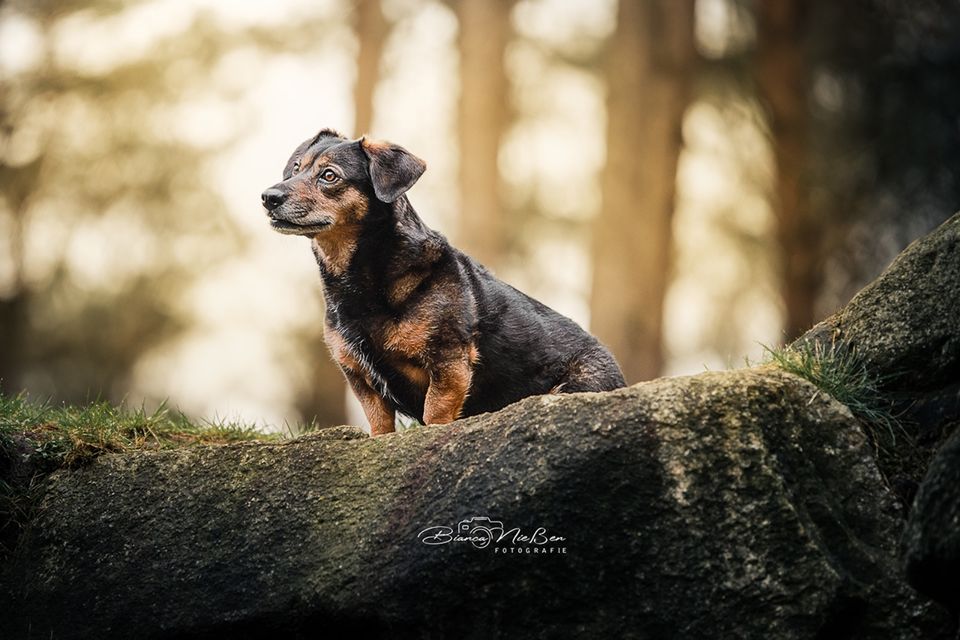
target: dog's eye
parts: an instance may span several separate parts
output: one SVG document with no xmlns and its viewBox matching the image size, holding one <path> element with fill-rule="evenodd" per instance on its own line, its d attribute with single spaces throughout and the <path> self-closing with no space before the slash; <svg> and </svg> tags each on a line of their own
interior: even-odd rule
<svg viewBox="0 0 960 640">
<path fill-rule="evenodd" d="M 293 166 L 292 171 L 294 174 L 300 171 L 300 162 L 296 161 Z"/>
<path fill-rule="evenodd" d="M 324 183 L 333 183 L 337 181 L 340 177 L 331 169 L 326 169 L 321 173 L 320 178 Z"/>
</svg>

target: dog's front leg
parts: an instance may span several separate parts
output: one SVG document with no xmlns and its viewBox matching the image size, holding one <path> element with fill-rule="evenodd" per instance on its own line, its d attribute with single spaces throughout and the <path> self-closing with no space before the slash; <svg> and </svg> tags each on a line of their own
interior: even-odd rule
<svg viewBox="0 0 960 640">
<path fill-rule="evenodd" d="M 459 358 L 454 360 L 442 362 L 430 370 L 430 383 L 426 395 L 424 411 L 424 424 L 443 424 L 451 422 L 459 416 L 471 384 L 472 372 L 468 359 L 464 358 Z"/>
<path fill-rule="evenodd" d="M 395 410 L 371 387 L 363 376 L 347 368 L 343 368 L 346 377 L 355 395 L 358 399 L 370 424 L 372 437 L 393 432 L 395 428 Z"/>
</svg>

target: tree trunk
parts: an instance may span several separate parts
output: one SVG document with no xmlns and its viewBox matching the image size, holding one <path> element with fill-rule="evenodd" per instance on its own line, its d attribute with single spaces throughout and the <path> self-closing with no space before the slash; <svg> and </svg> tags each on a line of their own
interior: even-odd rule
<svg viewBox="0 0 960 640">
<path fill-rule="evenodd" d="M 500 143 L 509 120 L 508 95 L 509 84 L 503 62 L 505 50 L 511 35 L 510 15 L 514 0 L 462 0 L 453 3 L 459 22 L 459 45 L 461 90 L 458 111 L 460 205 L 458 244 L 482 263 L 494 269 L 501 265 L 505 254 L 505 226 L 498 161 Z"/>
<path fill-rule="evenodd" d="M 757 75 L 761 95 L 766 105 L 776 167 L 774 203 L 778 221 L 777 235 L 781 250 L 782 290 L 785 340 L 789 342 L 811 327 L 816 319 L 816 301 L 822 285 L 820 227 L 810 203 L 804 181 L 808 158 L 806 139 L 808 134 L 808 118 L 807 101 L 809 77 L 802 40 L 805 17 L 805 3 L 800 0 L 766 0 L 757 4 L 758 38 L 758 54 Z"/>
<path fill-rule="evenodd" d="M 369 133 L 373 125 L 374 98 L 384 43 L 389 33 L 389 26 L 383 14 L 380 0 L 356 0 L 354 12 L 354 27 L 358 45 L 356 79 L 354 93 L 355 116 L 354 129 L 357 136 Z"/>
<path fill-rule="evenodd" d="M 663 302 L 668 282 L 677 161 L 682 144 L 681 129 L 695 58 L 693 31 L 694 1 L 619 0 L 617 27 L 613 35 L 606 71 L 608 92 L 607 159 L 602 182 L 603 207 L 593 227 L 593 281 L 591 305 L 591 330 L 614 351 L 629 383 L 659 376 L 663 364 L 662 331 Z"/>
</svg>

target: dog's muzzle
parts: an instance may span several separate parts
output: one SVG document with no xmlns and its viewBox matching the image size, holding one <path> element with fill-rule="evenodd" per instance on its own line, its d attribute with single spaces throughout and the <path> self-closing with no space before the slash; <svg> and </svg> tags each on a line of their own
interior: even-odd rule
<svg viewBox="0 0 960 640">
<path fill-rule="evenodd" d="M 269 188 L 261 194 L 263 205 L 267 210 L 269 212 L 273 211 L 282 205 L 287 198 L 287 194 L 279 189 L 275 188 Z"/>
</svg>

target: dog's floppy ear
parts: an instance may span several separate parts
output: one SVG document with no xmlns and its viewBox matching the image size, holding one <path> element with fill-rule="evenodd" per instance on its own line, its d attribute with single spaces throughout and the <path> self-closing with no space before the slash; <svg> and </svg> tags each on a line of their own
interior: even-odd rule
<svg viewBox="0 0 960 640">
<path fill-rule="evenodd" d="M 360 144 L 369 161 L 369 170 L 375 194 L 379 200 L 388 203 L 393 202 L 415 184 L 426 168 L 425 162 L 400 146 L 384 142 L 371 142 L 361 137 Z"/>
</svg>

